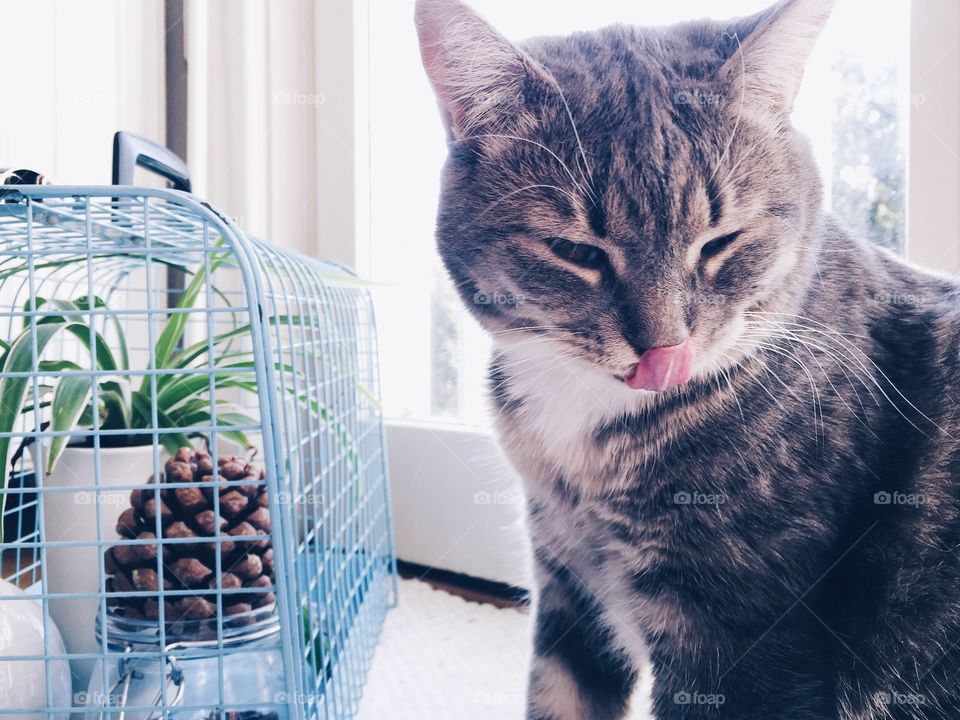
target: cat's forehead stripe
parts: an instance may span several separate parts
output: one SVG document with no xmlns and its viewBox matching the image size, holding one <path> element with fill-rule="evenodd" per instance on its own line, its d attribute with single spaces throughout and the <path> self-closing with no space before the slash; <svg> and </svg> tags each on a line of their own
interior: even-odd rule
<svg viewBox="0 0 960 720">
<path fill-rule="evenodd" d="M 706 189 L 709 201 L 710 209 L 710 223 L 712 227 L 718 225 L 722 217 L 723 211 L 723 199 L 719 188 L 714 178 L 710 178 L 706 185 Z"/>
<path fill-rule="evenodd" d="M 605 212 L 601 202 L 594 202 L 589 206 L 587 214 L 588 221 L 591 229 L 598 237 L 603 238 L 606 236 L 607 232 Z"/>
</svg>

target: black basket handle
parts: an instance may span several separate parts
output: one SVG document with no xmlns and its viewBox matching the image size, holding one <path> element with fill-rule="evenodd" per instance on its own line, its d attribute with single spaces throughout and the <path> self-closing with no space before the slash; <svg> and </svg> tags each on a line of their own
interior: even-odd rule
<svg viewBox="0 0 960 720">
<path fill-rule="evenodd" d="M 171 151 L 149 140 L 129 132 L 122 131 L 115 133 L 113 153 L 113 185 L 132 185 L 135 167 L 139 165 L 169 180 L 175 189 L 187 192 L 191 192 L 191 183 L 188 169 L 184 161 Z"/>
</svg>

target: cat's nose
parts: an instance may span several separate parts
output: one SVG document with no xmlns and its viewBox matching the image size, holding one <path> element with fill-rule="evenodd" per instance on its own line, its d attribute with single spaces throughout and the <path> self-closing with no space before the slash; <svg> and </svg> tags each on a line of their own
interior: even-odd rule
<svg viewBox="0 0 960 720">
<path fill-rule="evenodd" d="M 653 348 L 644 352 L 639 361 L 626 377 L 626 383 L 630 388 L 661 392 L 685 384 L 691 377 L 695 354 L 692 341 L 688 338 L 681 343 L 673 346 Z"/>
</svg>

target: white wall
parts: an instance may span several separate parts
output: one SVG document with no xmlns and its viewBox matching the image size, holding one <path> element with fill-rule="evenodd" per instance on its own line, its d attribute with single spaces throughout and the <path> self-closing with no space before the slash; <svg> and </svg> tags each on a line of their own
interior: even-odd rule
<svg viewBox="0 0 960 720">
<path fill-rule="evenodd" d="M 3 39 L 4 68 L 0 80 L 0 167 L 26 168 L 43 172 L 58 184 L 110 184 L 111 177 L 112 135 L 121 129 L 164 141 L 163 3 L 158 0 L 32 0 L 28 2 L 0 1 L 0 27 L 5 28 Z"/>
</svg>

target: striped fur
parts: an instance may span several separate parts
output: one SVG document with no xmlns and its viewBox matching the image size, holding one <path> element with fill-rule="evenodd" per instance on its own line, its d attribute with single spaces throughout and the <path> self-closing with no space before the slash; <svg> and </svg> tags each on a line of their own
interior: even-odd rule
<svg viewBox="0 0 960 720">
<path fill-rule="evenodd" d="M 855 720 L 960 718 L 960 410 L 957 405 L 960 284 L 909 265 L 845 232 L 821 207 L 822 188 L 808 144 L 790 125 L 789 115 L 806 57 L 830 11 L 830 0 L 785 0 L 756 16 L 728 22 L 700 21 L 657 29 L 622 27 L 512 45 L 458 0 L 419 0 L 417 18 L 427 66 L 448 125 L 451 152 L 444 172 L 437 239 L 447 269 L 468 306 L 496 341 L 490 386 L 502 445 L 524 478 L 536 564 L 537 630 L 529 696 L 529 720 L 617 720 L 625 716 L 639 678 L 652 673 L 651 715 L 658 720 Z M 693 379 L 676 391 L 656 394 L 628 389 L 623 379 L 646 349 L 675 344 L 689 336 L 698 354 Z M 601 268 L 578 267 L 551 254 L 545 240 L 557 237 L 603 250 Z"/>
</svg>

